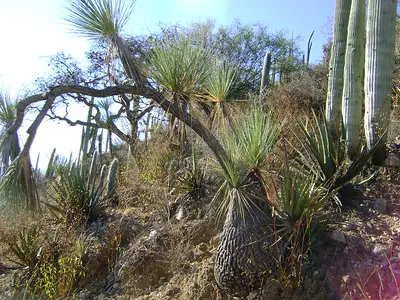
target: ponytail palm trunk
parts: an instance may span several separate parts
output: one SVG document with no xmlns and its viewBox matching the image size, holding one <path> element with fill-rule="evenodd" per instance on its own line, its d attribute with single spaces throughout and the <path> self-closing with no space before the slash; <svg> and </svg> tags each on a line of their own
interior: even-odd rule
<svg viewBox="0 0 400 300">
<path fill-rule="evenodd" d="M 230 201 L 217 253 L 214 268 L 215 280 L 220 287 L 231 295 L 246 296 L 254 289 L 265 274 L 276 269 L 276 261 L 277 257 L 272 255 L 272 250 L 271 246 L 274 242 L 271 229 L 269 227 L 270 217 L 255 204 L 250 203 L 248 208 L 243 210 L 244 215 L 240 213 L 238 195 L 234 195 Z"/>
<path fill-rule="evenodd" d="M 225 180 L 218 192 L 224 191 L 224 197 L 221 208 L 226 214 L 223 230 L 216 257 L 214 272 L 216 280 L 219 286 L 230 294 L 242 296 L 257 287 L 260 279 L 276 269 L 277 255 L 277 247 L 273 245 L 275 241 L 270 226 L 272 222 L 270 209 L 267 202 L 264 179 L 260 168 L 277 143 L 280 133 L 280 124 L 275 123 L 271 115 L 266 113 L 260 108 L 254 108 L 245 117 L 235 119 L 233 134 L 224 135 L 224 144 L 231 158 L 222 169 L 221 173 Z"/>
<path fill-rule="evenodd" d="M 333 38 L 332 45 L 329 71 L 327 99 L 326 104 L 326 119 L 329 125 L 329 129 L 334 137 L 338 137 L 338 132 L 340 127 L 343 89 L 343 74 L 345 59 L 346 45 L 347 31 L 351 4 L 351 0 L 336 0 Z"/>
<path fill-rule="evenodd" d="M 364 119 L 365 131 L 368 147 L 371 148 L 382 138 L 382 142 L 374 154 L 373 160 L 375 164 L 382 164 L 386 155 L 386 150 L 385 143 L 387 139 L 387 132 L 389 124 L 390 116 L 391 93 L 395 36 L 397 4 L 397 0 L 369 0 L 368 5 L 367 32 L 366 39 L 365 76 L 365 112 Z"/>
<path fill-rule="evenodd" d="M 361 137 L 362 111 L 362 79 L 364 63 L 365 49 L 365 29 L 366 7 L 365 0 L 352 0 L 348 29 L 346 53 L 345 57 L 344 72 L 343 94 L 342 105 L 343 122 L 346 132 L 346 136 L 347 154 L 350 159 L 354 160 L 360 148 Z"/>
</svg>

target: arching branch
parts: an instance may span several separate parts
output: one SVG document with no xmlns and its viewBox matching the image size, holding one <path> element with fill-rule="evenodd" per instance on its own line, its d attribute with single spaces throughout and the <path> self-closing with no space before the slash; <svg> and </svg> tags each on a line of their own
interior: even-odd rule
<svg viewBox="0 0 400 300">
<path fill-rule="evenodd" d="M 154 100 L 164 111 L 170 114 L 183 122 L 199 135 L 204 140 L 214 153 L 219 161 L 228 161 L 229 157 L 225 150 L 215 136 L 196 117 L 181 109 L 176 103 L 172 103 L 166 99 L 162 93 L 148 86 L 142 85 L 139 86 L 135 85 L 127 86 L 127 85 L 107 87 L 103 89 L 97 89 L 76 85 L 70 85 L 68 86 L 57 86 L 53 87 L 47 92 L 30 96 L 17 103 L 17 118 L 13 125 L 7 130 L 7 134 L 10 135 L 16 132 L 21 126 L 25 113 L 26 108 L 31 104 L 40 102 L 40 101 L 52 99 L 53 102 L 56 97 L 65 94 L 81 94 L 83 95 L 102 98 L 116 95 L 127 94 L 139 95 L 145 98 Z M 124 136 L 123 140 L 127 139 L 125 134 Z"/>
</svg>

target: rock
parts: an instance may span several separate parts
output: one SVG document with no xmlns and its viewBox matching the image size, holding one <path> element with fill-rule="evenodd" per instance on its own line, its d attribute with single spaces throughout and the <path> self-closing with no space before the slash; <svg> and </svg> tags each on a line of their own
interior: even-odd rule
<svg viewBox="0 0 400 300">
<path fill-rule="evenodd" d="M 395 167 L 400 167 L 400 159 L 396 154 L 390 153 L 387 158 L 386 157 L 385 164 L 386 166 Z"/>
<path fill-rule="evenodd" d="M 356 229 L 358 227 L 353 223 L 346 223 L 343 227 L 346 229 L 351 231 Z"/>
<path fill-rule="evenodd" d="M 208 247 L 206 243 L 201 243 L 195 247 L 193 251 L 193 255 L 195 259 L 199 261 L 202 260 L 207 257 L 209 257 L 213 254 L 208 251 Z"/>
<path fill-rule="evenodd" d="M 105 300 L 105 298 L 104 294 L 101 294 L 97 296 L 96 299 L 97 300 Z"/>
<path fill-rule="evenodd" d="M 349 251 L 348 247 L 345 247 L 343 251 L 344 254 L 348 254 L 349 252 Z"/>
<path fill-rule="evenodd" d="M 373 208 L 377 211 L 384 214 L 387 210 L 387 203 L 386 199 L 382 198 L 377 198 L 374 203 Z"/>
<path fill-rule="evenodd" d="M 350 276 L 349 275 L 345 275 L 342 277 L 342 281 L 345 283 L 348 283 L 350 280 Z"/>
<path fill-rule="evenodd" d="M 331 235 L 331 239 L 340 243 L 345 244 L 346 244 L 346 240 L 343 232 L 338 230 L 334 230 Z"/>
<path fill-rule="evenodd" d="M 375 244 L 371 252 L 372 255 L 376 257 L 381 255 L 384 254 L 385 250 L 385 247 L 383 245 L 379 244 Z"/>
<path fill-rule="evenodd" d="M 253 291 L 248 295 L 247 300 L 254 300 L 258 299 L 259 293 L 258 291 Z"/>
<path fill-rule="evenodd" d="M 155 297 L 157 297 L 161 294 L 157 291 L 154 291 L 150 293 L 149 296 L 150 298 Z"/>
<path fill-rule="evenodd" d="M 217 247 L 218 247 L 221 236 L 221 235 L 219 232 L 216 236 L 212 237 L 210 241 L 210 245 L 216 248 Z"/>
<path fill-rule="evenodd" d="M 149 239 L 150 240 L 155 238 L 156 237 L 158 232 L 156 231 L 158 230 L 152 230 L 149 234 L 148 240 Z"/>
<path fill-rule="evenodd" d="M 180 206 L 176 215 L 176 219 L 179 221 L 183 219 L 184 217 L 184 210 L 182 206 Z"/>
</svg>

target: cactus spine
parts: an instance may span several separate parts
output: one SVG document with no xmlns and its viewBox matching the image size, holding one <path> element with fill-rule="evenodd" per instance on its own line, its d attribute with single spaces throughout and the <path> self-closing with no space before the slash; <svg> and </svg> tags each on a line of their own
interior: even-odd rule
<svg viewBox="0 0 400 300">
<path fill-rule="evenodd" d="M 366 8 L 365 0 L 352 0 L 351 8 L 348 27 L 347 40 L 345 59 L 344 70 L 343 91 L 342 106 L 343 122 L 346 132 L 347 154 L 350 159 L 354 159 L 358 152 L 360 145 L 360 138 L 362 119 L 362 80 L 364 63 L 365 49 L 365 30 Z"/>
<path fill-rule="evenodd" d="M 265 56 L 264 58 L 264 62 L 262 72 L 261 82 L 260 91 L 260 101 L 262 105 L 265 105 L 266 103 L 265 93 L 267 89 L 269 86 L 270 80 L 270 76 L 271 64 L 272 56 L 271 52 L 268 51 Z"/>
<path fill-rule="evenodd" d="M 396 15 L 397 9 L 397 0 L 369 0 L 368 5 L 367 32 L 366 39 L 365 68 L 365 107 L 364 124 L 368 148 L 372 148 L 376 144 L 382 136 L 382 144 L 375 153 L 373 159 L 375 164 L 382 164 L 386 156 L 385 143 L 387 139 L 387 132 L 390 116 L 391 89 L 392 81 L 393 61 L 395 41 Z"/>
<path fill-rule="evenodd" d="M 338 136 L 338 131 L 340 127 L 341 115 L 341 107 L 343 87 L 343 78 L 344 62 L 346 47 L 347 29 L 351 5 L 351 1 L 347 0 L 336 0 L 336 4 L 334 22 L 334 28 L 330 64 L 330 68 L 328 82 L 328 89 L 325 114 L 326 112 L 326 119 L 329 125 L 329 129 L 335 138 Z"/>
</svg>

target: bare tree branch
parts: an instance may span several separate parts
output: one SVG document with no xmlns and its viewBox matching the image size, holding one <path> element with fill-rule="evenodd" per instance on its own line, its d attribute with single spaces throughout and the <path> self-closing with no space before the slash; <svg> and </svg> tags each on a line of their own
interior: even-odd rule
<svg viewBox="0 0 400 300">
<path fill-rule="evenodd" d="M 80 125 L 83 126 L 87 126 L 95 128 L 102 128 L 102 127 L 95 123 L 90 123 L 83 121 L 79 120 L 73 121 L 65 117 L 61 117 L 57 115 L 46 115 L 52 120 L 57 120 L 65 122 L 69 125 L 72 126 Z"/>
<path fill-rule="evenodd" d="M 39 126 L 43 120 L 46 115 L 48 110 L 50 109 L 54 102 L 55 98 L 56 97 L 50 96 L 46 101 L 39 113 L 36 117 L 35 119 L 27 130 L 28 136 L 26 143 L 25 143 L 23 148 L 22 153 L 27 154 L 29 153 L 32 144 L 36 135 L 37 130 Z"/>
<path fill-rule="evenodd" d="M 143 84 L 144 85 L 135 85 L 127 86 L 127 85 L 107 87 L 103 89 L 96 89 L 79 85 L 59 86 L 52 87 L 50 90 L 44 93 L 32 95 L 22 100 L 16 105 L 17 113 L 17 118 L 13 125 L 7 130 L 7 134 L 10 135 L 17 131 L 21 126 L 25 113 L 26 108 L 30 105 L 45 100 L 53 99 L 50 101 L 53 101 L 57 97 L 64 94 L 73 94 L 73 93 L 102 98 L 116 95 L 127 94 L 139 95 L 145 98 L 154 100 L 164 111 L 179 119 L 195 131 L 208 145 L 217 157 L 218 160 L 225 161 L 229 160 L 229 157 L 224 149 L 217 139 L 196 117 L 181 109 L 176 103 L 172 103 L 165 98 L 163 94 L 151 87 Z M 127 139 L 126 135 L 122 133 L 116 126 L 113 130 L 115 130 L 115 134 L 123 140 Z"/>
</svg>

